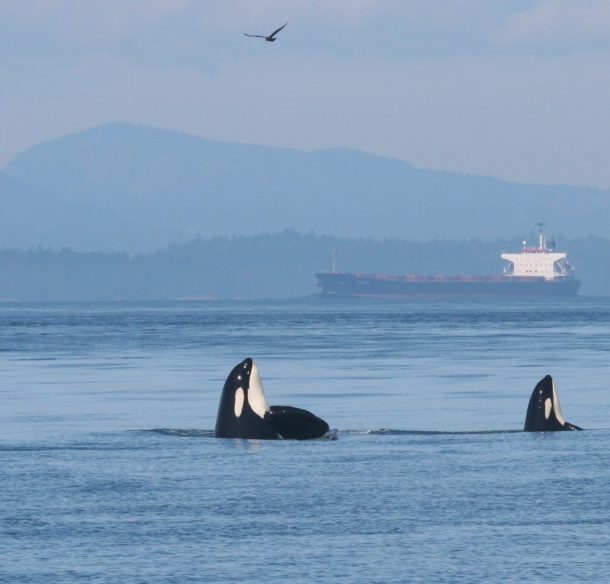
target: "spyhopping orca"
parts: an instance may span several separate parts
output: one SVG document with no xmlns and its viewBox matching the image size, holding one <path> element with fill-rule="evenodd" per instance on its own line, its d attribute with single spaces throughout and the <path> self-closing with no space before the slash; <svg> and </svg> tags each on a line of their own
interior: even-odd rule
<svg viewBox="0 0 610 584">
<path fill-rule="evenodd" d="M 269 406 L 265 397 L 257 366 L 251 359 L 247 358 L 232 369 L 225 382 L 220 401 L 214 435 L 221 438 L 268 439 L 291 439 L 302 440 L 318 438 L 324 435 L 329 429 L 329 424 L 308 411 L 288 406 Z"/>
<path fill-rule="evenodd" d="M 529 402 L 525 420 L 524 431 L 538 432 L 547 431 L 567 431 L 582 430 L 582 428 L 567 422 L 562 415 L 559 399 L 552 376 L 548 375 L 538 382 L 534 389 Z"/>
</svg>

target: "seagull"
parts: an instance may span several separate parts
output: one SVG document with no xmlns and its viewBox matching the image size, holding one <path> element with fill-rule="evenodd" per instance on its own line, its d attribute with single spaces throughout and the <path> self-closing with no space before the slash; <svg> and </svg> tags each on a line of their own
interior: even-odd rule
<svg viewBox="0 0 610 584">
<path fill-rule="evenodd" d="M 263 35 L 254 35 L 246 33 L 243 33 L 245 36 L 252 37 L 262 38 L 269 42 L 273 42 L 277 40 L 276 35 L 289 23 L 287 23 L 282 26 L 267 36 Z"/>
</svg>

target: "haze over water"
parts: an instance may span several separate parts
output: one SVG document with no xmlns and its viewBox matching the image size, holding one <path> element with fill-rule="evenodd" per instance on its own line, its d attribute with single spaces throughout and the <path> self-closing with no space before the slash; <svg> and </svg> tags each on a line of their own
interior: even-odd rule
<svg viewBox="0 0 610 584">
<path fill-rule="evenodd" d="M 586 298 L 554 303 L 436 303 L 324 302 L 314 298 L 296 301 L 127 304 L 0 304 L 0 478 L 3 492 L 0 579 L 9 582 L 288 582 L 482 582 L 603 581 L 608 573 L 610 408 L 607 398 L 610 300 Z M 269 403 L 301 406 L 325 418 L 338 432 L 338 439 L 303 443 L 219 440 L 212 437 L 220 389 L 231 367 L 248 355 L 257 361 Z M 520 432 L 529 396 L 536 382 L 548 372 L 555 377 L 566 419 L 589 430 L 575 433 L 529 434 Z"/>
</svg>

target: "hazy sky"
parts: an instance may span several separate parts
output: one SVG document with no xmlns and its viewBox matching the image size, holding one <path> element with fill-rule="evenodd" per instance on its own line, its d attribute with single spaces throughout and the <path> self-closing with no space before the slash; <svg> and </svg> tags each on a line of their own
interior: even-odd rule
<svg viewBox="0 0 610 584">
<path fill-rule="evenodd" d="M 496 176 L 519 181 L 582 184 L 610 188 L 610 0 L 0 0 L 0 165 L 33 144 L 109 121 L 126 121 L 173 129 L 211 138 L 308 149 L 345 145 L 403 159 L 417 166 Z M 242 32 L 267 33 L 289 21 L 275 44 L 242 36 Z"/>
</svg>

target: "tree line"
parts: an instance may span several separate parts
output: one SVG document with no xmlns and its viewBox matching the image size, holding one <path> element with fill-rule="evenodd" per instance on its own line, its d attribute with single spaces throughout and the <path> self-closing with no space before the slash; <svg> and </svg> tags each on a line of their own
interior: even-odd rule
<svg viewBox="0 0 610 584">
<path fill-rule="evenodd" d="M 297 297 L 317 293 L 315 273 L 331 270 L 331 253 L 335 249 L 337 270 L 421 275 L 500 274 L 503 266 L 500 252 L 520 250 L 521 240 L 434 240 L 423 242 L 400 239 L 381 240 L 332 237 L 286 230 L 279 233 L 254 236 L 199 238 L 186 244 L 172 245 L 150 254 L 109 253 L 83 253 L 67 249 L 58 250 L 46 248 L 0 250 L 0 300 L 44 301 L 214 299 L 253 299 Z M 559 250 L 567 250 L 582 282 L 581 294 L 605 296 L 610 288 L 610 239 L 590 237 L 559 242 Z"/>
</svg>

